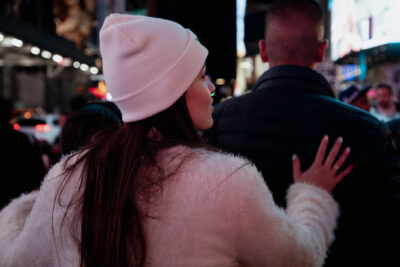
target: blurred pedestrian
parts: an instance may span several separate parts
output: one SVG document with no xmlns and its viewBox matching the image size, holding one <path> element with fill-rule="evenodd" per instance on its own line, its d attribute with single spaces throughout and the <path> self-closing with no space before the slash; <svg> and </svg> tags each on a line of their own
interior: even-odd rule
<svg viewBox="0 0 400 267">
<path fill-rule="evenodd" d="M 316 0 L 276 0 L 270 5 L 266 12 L 264 39 L 259 41 L 260 54 L 262 61 L 269 63 L 270 69 L 263 73 L 256 83 L 252 92 L 246 95 L 228 100 L 216 106 L 213 114 L 214 126 L 203 134 L 209 144 L 248 158 L 260 169 L 277 203 L 282 206 L 286 205 L 285 194 L 293 181 L 290 169 L 289 155 L 296 153 L 302 158 L 305 167 L 312 165 L 314 152 L 318 145 L 320 138 L 326 133 L 333 138 L 343 136 L 344 144 L 351 147 L 355 170 L 332 193 L 342 208 L 335 240 L 330 249 L 325 266 L 364 266 L 368 265 L 385 266 L 387 260 L 392 265 L 400 265 L 397 252 L 391 244 L 400 241 L 399 227 L 388 227 L 388 221 L 400 223 L 396 217 L 400 208 L 400 167 L 386 126 L 368 113 L 337 100 L 334 93 L 327 80 L 319 73 L 315 71 L 317 63 L 322 61 L 328 44 L 323 38 L 324 21 L 322 8 Z"/>
<path fill-rule="evenodd" d="M 323 163 L 328 137 L 323 138 L 313 166 L 303 173 L 298 156 L 293 158 L 293 173 L 296 183 L 289 188 L 287 213 L 274 204 L 271 194 L 257 169 L 246 160 L 229 154 L 220 153 L 204 144 L 197 132 L 212 126 L 212 97 L 215 87 L 205 75 L 205 62 L 208 52 L 192 32 L 173 22 L 161 19 L 139 16 L 112 14 L 106 18 L 100 33 L 100 47 L 106 84 L 123 115 L 124 125 L 108 129 L 81 153 L 65 158 L 51 170 L 37 195 L 36 202 L 20 233 L 7 236 L 7 231 L 0 232 L 0 263 L 5 266 L 29 264 L 39 266 L 234 266 L 245 264 L 251 266 L 320 266 L 325 258 L 327 248 L 332 239 L 338 207 L 328 192 L 352 169 L 336 174 L 350 152 L 348 147 L 343 154 L 338 153 L 342 143 L 339 139 Z M 15 202 L 0 212 L 0 227 L 5 224 L 1 217 L 15 217 L 21 202 Z"/>
<path fill-rule="evenodd" d="M 393 96 L 393 89 L 390 85 L 383 83 L 377 84 L 376 95 L 376 105 L 370 109 L 371 114 L 375 116 L 378 119 L 384 122 L 387 122 L 391 120 L 400 118 L 400 113 L 394 101 Z"/>
<path fill-rule="evenodd" d="M 0 98 L 0 130 L 1 134 L 0 145 L 0 168 L 2 173 L 0 181 L 0 209 L 12 199 L 17 197 L 24 192 L 29 192 L 33 190 L 38 189 L 44 176 L 46 171 L 42 159 L 39 145 L 34 136 L 28 136 L 25 134 L 14 130 L 10 122 L 13 115 L 13 104 L 8 100 L 4 98 Z"/>
<path fill-rule="evenodd" d="M 370 88 L 369 87 L 362 89 L 355 85 L 353 85 L 341 92 L 340 93 L 338 97 L 340 101 L 344 101 L 343 102 L 359 108 L 364 110 L 368 112 L 370 111 L 371 105 L 367 95 Z"/>
<path fill-rule="evenodd" d="M 64 125 L 68 117 L 72 116 L 77 113 L 79 113 L 82 108 L 88 103 L 88 101 L 85 96 L 84 97 L 82 94 L 78 94 L 71 98 L 69 102 L 69 106 L 67 110 L 62 111 L 59 115 L 58 125 L 62 130 L 64 127 Z M 62 134 L 58 135 L 53 144 L 48 144 L 47 146 L 43 146 L 50 160 L 50 166 L 51 166 L 58 162 L 62 154 L 61 147 L 61 135 Z"/>
<path fill-rule="evenodd" d="M 79 110 L 69 116 L 66 121 L 62 130 L 60 138 L 61 144 L 61 154 L 65 155 L 78 150 L 89 144 L 91 139 L 95 136 L 95 134 L 109 127 L 118 126 L 122 126 L 122 115 L 118 107 L 112 102 L 106 101 L 108 102 L 95 102 L 87 104 Z"/>
<path fill-rule="evenodd" d="M 88 103 L 88 100 L 82 95 L 80 94 L 73 96 L 69 103 L 69 114 L 72 114 L 78 111 Z"/>
</svg>

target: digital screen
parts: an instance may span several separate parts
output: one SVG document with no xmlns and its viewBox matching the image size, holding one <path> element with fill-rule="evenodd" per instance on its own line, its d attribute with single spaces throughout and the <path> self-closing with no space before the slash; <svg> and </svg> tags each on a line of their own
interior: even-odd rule
<svg viewBox="0 0 400 267">
<path fill-rule="evenodd" d="M 331 56 L 334 61 L 348 54 L 353 51 L 355 52 L 385 44 L 400 42 L 400 1 L 396 0 L 331 0 Z"/>
</svg>

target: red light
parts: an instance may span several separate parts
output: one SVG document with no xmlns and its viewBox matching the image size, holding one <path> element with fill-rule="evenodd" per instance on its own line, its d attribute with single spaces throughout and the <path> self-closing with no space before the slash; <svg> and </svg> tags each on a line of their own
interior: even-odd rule
<svg viewBox="0 0 400 267">
<path fill-rule="evenodd" d="M 38 124 L 35 126 L 35 130 L 39 132 L 49 132 L 51 130 L 51 126 L 47 124 Z"/>
<path fill-rule="evenodd" d="M 16 124 L 13 124 L 13 129 L 17 131 L 20 130 L 20 125 L 18 123 L 14 123 Z"/>
<path fill-rule="evenodd" d="M 89 93 L 93 94 L 94 96 L 98 98 L 105 99 L 108 92 L 108 90 L 103 80 L 98 83 L 98 87 L 90 87 L 89 89 Z"/>
</svg>

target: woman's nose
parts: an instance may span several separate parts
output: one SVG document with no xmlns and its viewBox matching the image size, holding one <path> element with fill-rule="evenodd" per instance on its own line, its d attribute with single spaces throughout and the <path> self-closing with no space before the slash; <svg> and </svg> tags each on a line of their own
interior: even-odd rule
<svg viewBox="0 0 400 267">
<path fill-rule="evenodd" d="M 213 94 L 215 92 L 216 88 L 214 84 L 210 81 L 209 84 L 208 88 L 209 87 L 210 94 Z"/>
</svg>

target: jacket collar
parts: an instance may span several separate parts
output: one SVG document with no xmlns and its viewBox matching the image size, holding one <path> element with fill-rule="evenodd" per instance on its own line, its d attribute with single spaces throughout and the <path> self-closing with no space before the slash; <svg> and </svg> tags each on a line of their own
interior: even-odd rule
<svg viewBox="0 0 400 267">
<path fill-rule="evenodd" d="M 294 65 L 280 65 L 271 68 L 267 71 L 260 77 L 254 86 L 253 92 L 259 90 L 272 87 L 287 88 L 291 88 L 302 89 L 306 91 L 324 95 L 336 98 L 334 93 L 331 87 L 328 82 L 321 74 L 310 68 Z"/>
</svg>

